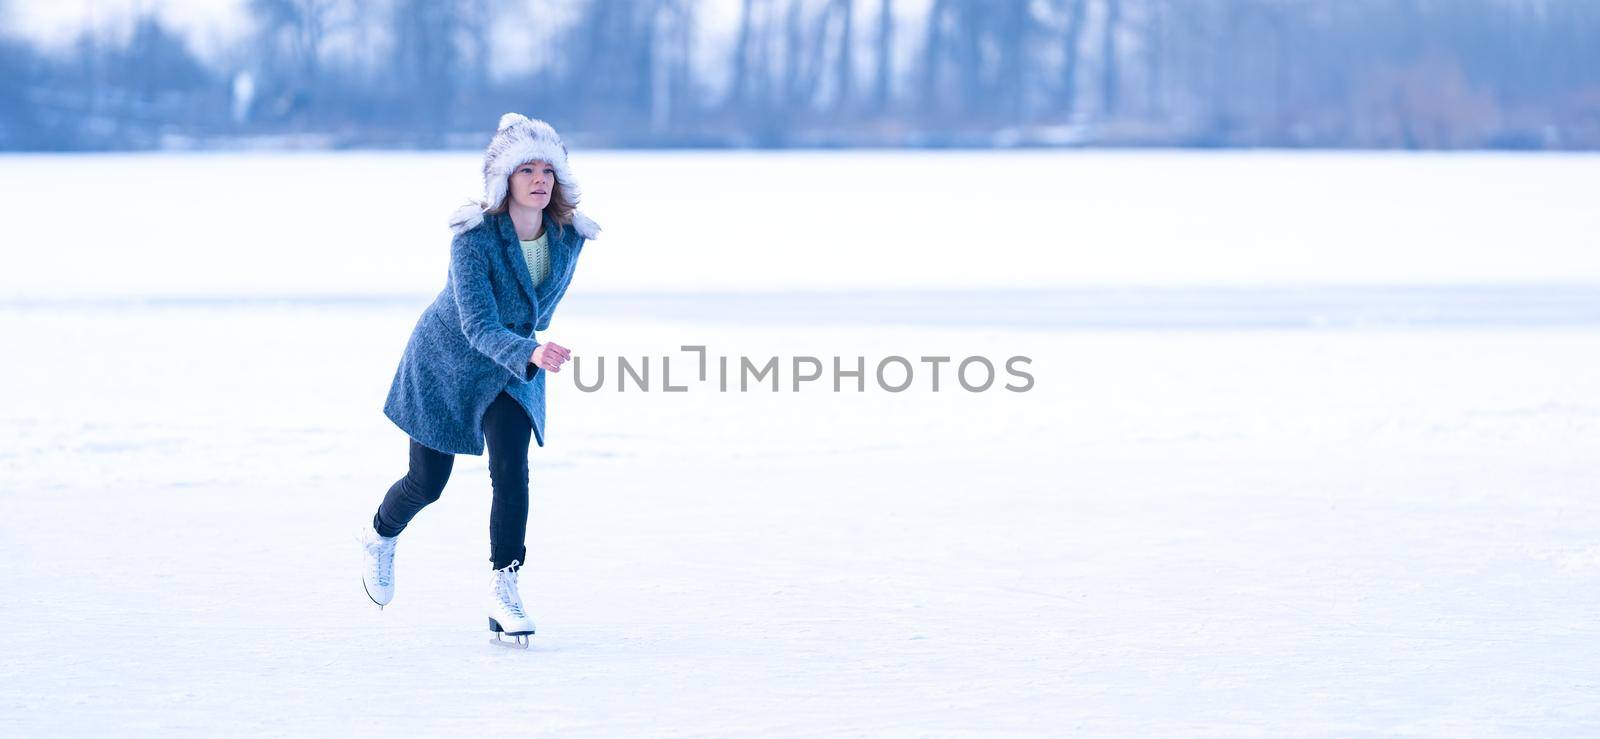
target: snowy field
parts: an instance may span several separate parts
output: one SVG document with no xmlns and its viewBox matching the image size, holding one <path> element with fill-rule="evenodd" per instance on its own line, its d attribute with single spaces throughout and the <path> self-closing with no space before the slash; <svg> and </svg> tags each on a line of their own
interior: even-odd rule
<svg viewBox="0 0 1600 739">
<path fill-rule="evenodd" d="M 352 533 L 404 469 L 406 440 L 380 408 L 415 315 L 443 285 L 449 208 L 473 189 L 475 154 L 13 156 L 1 158 L 0 283 L 0 734 L 734 736 L 849 735 L 1573 736 L 1600 733 L 1600 220 L 1600 158 L 1585 156 L 1104 153 L 578 154 L 588 211 L 608 230 L 587 249 L 546 338 L 570 346 L 580 362 L 607 360 L 611 387 L 583 393 L 566 369 L 551 386 L 548 446 L 530 450 L 533 500 L 522 592 L 540 629 L 527 653 L 489 646 L 482 605 L 487 582 L 489 484 L 484 457 L 460 456 L 442 500 L 422 512 L 399 541 L 396 600 L 381 612 L 362 594 Z M 910 390 L 832 393 L 829 381 L 745 394 L 694 381 L 686 343 L 719 355 L 765 357 L 1030 357 L 1031 390 L 963 391 L 946 365 L 935 393 L 920 362 Z M 616 391 L 615 359 L 668 356 L 679 393 Z"/>
</svg>

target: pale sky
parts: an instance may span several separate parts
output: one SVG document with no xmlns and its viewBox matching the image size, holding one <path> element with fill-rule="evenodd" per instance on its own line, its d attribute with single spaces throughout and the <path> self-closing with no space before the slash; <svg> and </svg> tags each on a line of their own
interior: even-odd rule
<svg viewBox="0 0 1600 739">
<path fill-rule="evenodd" d="M 58 48 L 68 43 L 82 30 L 94 28 L 105 34 L 125 34 L 132 20 L 145 12 L 155 12 L 173 29 L 188 37 L 195 52 L 208 60 L 213 59 L 246 29 L 249 21 L 244 2 L 228 0 L 12 0 L 6 4 L 6 25 L 20 35 L 34 39 L 49 48 Z"/>
<path fill-rule="evenodd" d="M 99 35 L 124 39 L 134 19 L 147 12 L 157 13 L 170 28 L 188 38 L 192 50 L 206 62 L 216 64 L 238 49 L 237 41 L 250 30 L 250 20 L 246 0 L 9 0 L 0 0 L 5 16 L 2 23 L 14 33 L 36 41 L 48 49 L 63 49 L 81 30 L 97 29 Z M 730 42 L 737 25 L 740 0 L 698 0 L 700 34 L 712 44 L 702 50 L 717 49 Z M 530 66 L 537 56 L 513 45 L 526 43 L 526 35 L 502 34 L 497 47 L 497 71 L 503 73 Z M 875 23 L 876 3 L 857 2 L 858 43 L 865 39 L 871 23 Z M 894 7 L 899 23 L 924 11 L 928 0 L 900 0 Z M 910 45 L 900 43 L 901 56 L 910 51 Z M 703 62 L 718 67 L 722 60 L 708 59 Z M 507 23 L 518 23 L 514 9 Z M 518 64 L 518 58 L 527 58 L 527 64 Z"/>
<path fill-rule="evenodd" d="M 5 9 L 5 25 L 17 34 L 34 40 L 51 49 L 58 49 L 68 44 L 81 31 L 93 28 L 104 34 L 123 37 L 131 26 L 131 21 L 146 12 L 155 12 L 174 30 L 188 38 L 192 49 L 205 60 L 214 62 L 229 51 L 231 45 L 249 30 L 250 20 L 245 0 L 12 0 L 8 2 L 0 1 L 0 7 Z M 710 33 L 726 33 L 735 24 L 739 0 L 702 0 L 702 22 Z"/>
</svg>

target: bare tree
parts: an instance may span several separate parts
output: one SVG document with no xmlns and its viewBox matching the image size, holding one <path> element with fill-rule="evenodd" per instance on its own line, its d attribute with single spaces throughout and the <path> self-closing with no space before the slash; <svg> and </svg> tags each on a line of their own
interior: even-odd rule
<svg viewBox="0 0 1600 739">
<path fill-rule="evenodd" d="M 855 69 L 854 64 L 854 4 L 853 0 L 835 0 L 833 12 L 839 19 L 839 27 L 835 67 L 835 109 L 841 111 L 851 108 L 854 98 Z"/>
<path fill-rule="evenodd" d="M 1115 117 L 1118 112 L 1120 87 L 1120 60 L 1118 54 L 1117 35 L 1120 29 L 1122 9 L 1122 0 L 1105 0 L 1105 18 L 1103 22 L 1100 60 L 1102 76 L 1101 81 L 1101 113 L 1108 118 Z"/>
<path fill-rule="evenodd" d="M 894 33 L 894 23 L 892 7 L 892 0 L 880 0 L 877 26 L 876 53 L 875 107 L 881 113 L 886 112 L 890 103 L 893 62 L 892 52 Z"/>
<path fill-rule="evenodd" d="M 467 79 L 469 90 L 482 91 L 488 84 L 490 57 L 492 52 L 491 33 L 495 21 L 497 0 L 457 0 L 459 4 L 461 28 L 468 52 Z"/>
<path fill-rule="evenodd" d="M 461 17 L 452 4 L 431 0 L 397 0 L 391 16 L 393 43 L 392 80 L 407 112 L 431 134 L 441 134 L 449 124 L 457 101 L 460 55 L 456 42 Z"/>
<path fill-rule="evenodd" d="M 737 35 L 733 48 L 732 76 L 729 84 L 728 101 L 730 106 L 737 107 L 745 105 L 749 102 L 752 83 L 751 62 L 755 5 L 757 0 L 742 0 L 740 10 Z"/>
<path fill-rule="evenodd" d="M 336 0 L 250 0 L 248 8 L 258 24 L 269 58 L 276 57 L 280 46 L 287 47 L 288 64 L 284 65 L 294 79 L 303 84 L 311 84 L 319 77 L 321 63 L 321 50 Z"/>
<path fill-rule="evenodd" d="M 1062 58 L 1061 83 L 1059 89 L 1058 106 L 1064 118 L 1070 119 L 1076 109 L 1078 90 L 1079 63 L 1081 59 L 1081 40 L 1087 20 L 1088 7 L 1087 0 L 1061 0 L 1067 16 L 1064 35 L 1061 48 Z"/>
</svg>

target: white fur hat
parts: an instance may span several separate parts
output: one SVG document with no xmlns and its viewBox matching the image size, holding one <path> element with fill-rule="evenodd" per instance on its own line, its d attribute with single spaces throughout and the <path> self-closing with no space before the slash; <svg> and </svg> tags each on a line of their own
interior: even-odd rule
<svg viewBox="0 0 1600 739">
<path fill-rule="evenodd" d="M 485 210 L 500 204 L 507 194 L 507 179 L 520 165 L 536 160 L 548 162 L 554 170 L 566 204 L 573 208 L 573 225 L 585 239 L 595 239 L 600 229 L 596 223 L 576 210 L 581 190 L 569 167 L 567 150 L 559 135 L 547 122 L 514 113 L 506 113 L 501 117 L 497 131 L 486 150 L 483 164 L 484 200 L 463 205 L 450 218 L 452 232 L 459 234 L 474 228 L 482 222 Z"/>
</svg>

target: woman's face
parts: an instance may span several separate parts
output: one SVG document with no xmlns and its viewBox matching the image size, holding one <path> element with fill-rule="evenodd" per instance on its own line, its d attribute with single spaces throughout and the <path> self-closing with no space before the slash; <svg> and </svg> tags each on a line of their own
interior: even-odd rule
<svg viewBox="0 0 1600 739">
<path fill-rule="evenodd" d="M 555 172 L 547 162 L 537 160 L 521 165 L 509 175 L 508 194 L 516 204 L 525 208 L 542 211 L 549 203 L 555 180 Z"/>
</svg>

